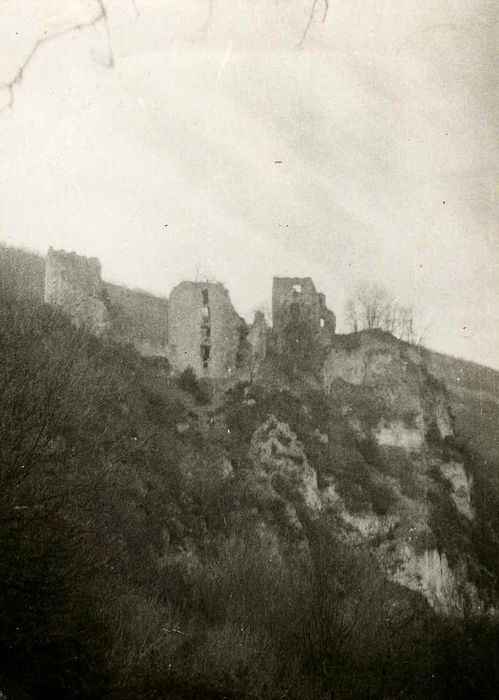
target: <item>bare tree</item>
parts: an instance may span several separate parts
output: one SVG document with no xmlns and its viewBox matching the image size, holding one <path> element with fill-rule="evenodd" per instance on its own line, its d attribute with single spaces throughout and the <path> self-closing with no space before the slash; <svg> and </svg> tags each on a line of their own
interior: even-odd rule
<svg viewBox="0 0 499 700">
<path fill-rule="evenodd" d="M 423 340 L 418 334 L 415 326 L 414 311 L 412 307 L 403 307 L 384 287 L 371 283 L 363 283 L 357 287 L 353 294 L 347 301 L 345 307 L 345 321 L 350 332 L 358 332 L 359 330 L 380 329 L 391 333 L 400 339 L 412 344 L 420 344 Z"/>
<path fill-rule="evenodd" d="M 391 309 L 393 300 L 385 289 L 375 284 L 362 283 L 357 287 L 352 297 L 347 301 L 346 308 L 346 318 L 352 332 L 359 330 L 379 328 L 386 329 L 386 325 L 392 326 L 392 318 Z"/>
<path fill-rule="evenodd" d="M 403 307 L 397 306 L 397 323 L 396 334 L 399 338 L 412 344 L 417 342 L 417 340 L 414 323 L 414 312 L 412 307 Z"/>
<path fill-rule="evenodd" d="M 8 97 L 0 108 L 0 113 L 13 108 L 15 100 L 15 89 L 22 83 L 26 70 L 44 45 L 72 32 L 82 31 L 99 26 L 103 26 L 108 54 L 106 61 L 108 67 L 113 68 L 116 61 L 113 49 L 108 5 L 108 0 L 91 0 L 88 4 L 92 9 L 90 16 L 80 18 L 76 16 L 59 27 L 45 29 L 19 61 L 18 65 L 7 75 L 0 74 L 0 93 L 5 91 Z M 306 22 L 299 41 L 296 48 L 302 48 L 317 15 L 319 15 L 319 21 L 324 24 L 327 19 L 329 11 L 329 0 L 311 0 Z M 206 15 L 201 27 L 201 36 L 205 36 L 211 27 L 214 11 L 215 0 L 206 0 Z M 137 0 L 128 0 L 136 20 L 140 17 L 141 13 Z M 164 0 L 166 5 L 168 0 Z"/>
<path fill-rule="evenodd" d="M 111 41 L 108 22 L 108 12 L 103 0 L 94 0 L 95 11 L 90 17 L 83 20 L 76 19 L 68 24 L 50 31 L 46 30 L 34 43 L 27 53 L 20 61 L 19 66 L 13 71 L 15 72 L 3 81 L 0 75 L 0 90 L 6 90 L 8 94 L 8 99 L 6 104 L 0 111 L 14 107 L 15 93 L 15 88 L 22 83 L 26 70 L 42 46 L 59 38 L 71 32 L 84 30 L 102 24 L 104 28 L 106 35 L 108 47 L 108 66 L 113 67 L 115 61 L 111 45 Z"/>
<path fill-rule="evenodd" d="M 354 333 L 358 332 L 359 328 L 359 322 L 358 309 L 354 298 L 350 298 L 347 302 L 345 306 L 345 318 L 348 325 L 349 330 Z"/>
</svg>

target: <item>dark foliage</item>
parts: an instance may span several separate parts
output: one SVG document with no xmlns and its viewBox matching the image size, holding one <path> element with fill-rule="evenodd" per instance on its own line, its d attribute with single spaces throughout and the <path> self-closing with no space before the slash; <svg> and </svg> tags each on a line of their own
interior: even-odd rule
<svg viewBox="0 0 499 700">
<path fill-rule="evenodd" d="M 272 414 L 295 432 L 309 461 L 323 481 L 333 474 L 344 499 L 385 514 L 392 506 L 392 493 L 376 476 L 381 468 L 399 477 L 409 471 L 409 461 L 393 457 L 391 463 L 373 442 L 357 436 L 344 418 L 340 403 L 311 389 L 240 384 L 230 389 L 218 413 L 201 425 L 185 392 L 197 398 L 203 387 L 193 373 L 185 372 L 176 383 L 166 368 L 138 356 L 133 349 L 103 342 L 72 326 L 63 316 L 38 301 L 26 300 L 5 283 L 0 301 L 0 477 L 0 688 L 10 699 L 64 698 L 250 700 L 263 699 L 462 698 L 495 698 L 499 681 L 499 631 L 493 619 L 440 619 L 417 595 L 389 581 L 367 548 L 348 546 L 335 536 L 335 520 L 299 512 L 301 530 L 290 531 L 285 498 L 270 500 L 253 478 L 249 450 L 254 432 Z M 477 517 L 475 544 L 484 564 L 497 552 L 497 500 L 490 494 L 494 474 L 469 453 L 466 467 L 475 477 Z M 438 445 L 450 458 L 460 445 Z M 300 352 L 293 361 L 298 372 Z M 438 502 L 443 517 L 451 517 Z"/>
<path fill-rule="evenodd" d="M 179 387 L 184 391 L 192 395 L 196 402 L 201 405 L 205 405 L 210 403 L 211 397 L 210 385 L 208 381 L 204 380 L 199 380 L 193 368 L 189 366 L 181 373 L 178 382 Z"/>
</svg>

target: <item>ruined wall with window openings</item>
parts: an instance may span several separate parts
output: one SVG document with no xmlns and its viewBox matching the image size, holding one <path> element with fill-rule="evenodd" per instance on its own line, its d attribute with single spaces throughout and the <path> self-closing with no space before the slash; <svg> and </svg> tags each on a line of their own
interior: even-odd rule
<svg viewBox="0 0 499 700">
<path fill-rule="evenodd" d="M 169 297 L 161 297 L 103 282 L 99 260 L 57 250 L 50 248 L 46 260 L 45 301 L 60 308 L 69 315 L 75 324 L 86 327 L 93 333 L 107 337 L 115 341 L 133 344 L 142 355 L 166 357 L 176 372 L 191 366 L 199 377 L 222 378 L 255 372 L 265 359 L 269 335 L 273 335 L 277 350 L 288 325 L 298 322 L 306 324 L 321 343 L 327 344 L 335 331 L 335 315 L 327 308 L 324 296 L 316 291 L 313 281 L 309 278 L 274 278 L 272 303 L 273 329 L 269 330 L 263 312 L 257 312 L 253 323 L 248 325 L 235 311 L 226 288 L 220 282 L 199 282 L 183 281 L 172 290 Z"/>
<path fill-rule="evenodd" d="M 325 296 L 317 291 L 311 278 L 283 278 L 275 277 L 273 281 L 272 303 L 273 317 L 273 327 L 278 347 L 282 344 L 286 329 L 293 324 L 300 324 L 304 331 L 311 335 L 320 343 L 326 345 L 331 342 L 331 337 L 335 334 L 336 326 L 336 319 L 334 313 L 327 308 Z"/>
</svg>

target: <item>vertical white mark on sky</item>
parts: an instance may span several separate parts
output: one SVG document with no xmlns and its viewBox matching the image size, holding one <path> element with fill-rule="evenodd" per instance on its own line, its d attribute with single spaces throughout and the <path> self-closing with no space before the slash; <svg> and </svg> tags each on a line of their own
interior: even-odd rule
<svg viewBox="0 0 499 700">
<path fill-rule="evenodd" d="M 407 67 L 405 58 L 403 58 L 404 76 L 404 97 L 405 119 L 405 132 L 406 140 L 409 141 L 409 119 L 408 98 L 408 84 L 407 86 L 408 74 Z"/>
<path fill-rule="evenodd" d="M 226 67 L 230 58 L 232 50 L 232 40 L 230 40 L 227 46 L 227 50 L 226 51 L 223 59 L 220 66 L 215 83 L 215 87 L 217 86 Z"/>
</svg>

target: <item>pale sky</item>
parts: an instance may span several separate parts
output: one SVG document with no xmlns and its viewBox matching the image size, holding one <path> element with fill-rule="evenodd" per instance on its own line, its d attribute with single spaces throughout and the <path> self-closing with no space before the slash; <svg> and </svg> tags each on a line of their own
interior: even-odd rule
<svg viewBox="0 0 499 700">
<path fill-rule="evenodd" d="M 9 244 L 45 252 L 49 245 L 101 258 L 104 279 L 166 295 L 181 279 L 216 278 L 227 285 L 236 309 L 249 319 L 254 309 L 270 303 L 272 275 L 312 276 L 342 323 L 344 303 L 355 283 L 366 280 L 384 284 L 403 304 L 413 304 L 427 346 L 499 368 L 499 265 L 498 206 L 499 102 L 498 67 L 499 6 L 495 0 L 332 0 L 325 18 L 325 2 L 318 0 L 308 35 L 299 46 L 314 0 L 136 0 L 138 16 L 131 0 L 103 0 L 108 12 L 108 37 L 103 24 L 65 34 L 40 46 L 14 90 L 14 106 L 0 113 L 0 238 Z M 0 0 L 0 83 L 11 80 L 37 40 L 97 16 L 98 0 Z M 0 101 L 7 105 L 8 91 L 2 91 Z"/>
</svg>

